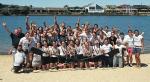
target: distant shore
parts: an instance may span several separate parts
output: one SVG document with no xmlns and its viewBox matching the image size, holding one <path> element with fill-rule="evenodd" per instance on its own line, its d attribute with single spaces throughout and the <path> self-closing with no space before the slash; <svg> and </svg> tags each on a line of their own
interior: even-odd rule
<svg viewBox="0 0 150 82">
<path fill-rule="evenodd" d="M 67 15 L 56 15 L 59 16 L 150 16 L 150 14 L 148 15 L 103 15 L 95 14 L 91 15 L 93 14 L 85 15 L 69 15 L 65 14 Z M 55 16 L 55 14 L 51 15 L 53 14 L 28 14 L 27 16 Z M 0 16 L 24 16 L 26 15 L 4 15 L 0 14 Z"/>
</svg>

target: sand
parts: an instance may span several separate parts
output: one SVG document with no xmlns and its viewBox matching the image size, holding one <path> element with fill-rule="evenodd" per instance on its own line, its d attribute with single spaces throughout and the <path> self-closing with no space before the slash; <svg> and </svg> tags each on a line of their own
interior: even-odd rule
<svg viewBox="0 0 150 82">
<path fill-rule="evenodd" d="M 150 54 L 143 54 L 142 53 L 141 58 L 143 65 L 143 67 L 139 68 L 135 67 L 131 67 L 117 68 L 101 68 L 95 69 L 81 70 L 65 69 L 57 71 L 58 70 L 40 71 L 35 71 L 31 73 L 27 73 L 15 74 L 14 73 L 10 71 L 12 66 L 12 56 L 8 55 L 0 55 L 0 82 L 150 82 Z"/>
</svg>

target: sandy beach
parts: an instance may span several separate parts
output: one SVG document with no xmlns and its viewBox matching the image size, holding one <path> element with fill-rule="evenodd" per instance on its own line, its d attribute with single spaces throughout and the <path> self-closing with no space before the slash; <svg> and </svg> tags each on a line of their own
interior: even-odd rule
<svg viewBox="0 0 150 82">
<path fill-rule="evenodd" d="M 102 68 L 94 69 L 80 70 L 68 69 L 64 69 L 57 71 L 58 70 L 40 71 L 35 71 L 31 73 L 27 73 L 15 74 L 12 72 L 11 73 L 12 61 L 12 56 L 8 55 L 0 55 L 0 82 L 36 82 L 150 82 L 150 54 L 143 54 L 142 53 L 141 58 L 142 63 L 143 63 L 141 68 L 133 67 L 115 68 Z"/>
</svg>

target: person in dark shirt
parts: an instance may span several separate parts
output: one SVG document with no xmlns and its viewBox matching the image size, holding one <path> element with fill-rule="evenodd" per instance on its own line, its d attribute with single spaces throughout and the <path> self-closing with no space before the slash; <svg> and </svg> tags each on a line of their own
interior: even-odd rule
<svg viewBox="0 0 150 82">
<path fill-rule="evenodd" d="M 7 27 L 7 25 L 4 21 L 2 24 L 3 27 L 6 31 L 7 32 L 9 33 L 12 40 L 12 45 L 16 50 L 17 48 L 17 47 L 21 38 L 24 37 L 24 33 L 22 33 L 22 29 L 19 27 L 14 29 L 14 32 L 11 32 Z"/>
<path fill-rule="evenodd" d="M 109 36 L 109 41 L 111 45 L 115 45 L 117 40 L 117 37 L 116 37 L 114 32 L 112 32 L 110 38 Z"/>
</svg>

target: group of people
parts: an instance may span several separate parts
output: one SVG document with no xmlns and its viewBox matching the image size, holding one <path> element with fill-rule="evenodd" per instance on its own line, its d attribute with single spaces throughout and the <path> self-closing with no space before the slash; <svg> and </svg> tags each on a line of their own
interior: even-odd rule
<svg viewBox="0 0 150 82">
<path fill-rule="evenodd" d="M 22 31 L 21 27 L 14 28 L 14 32 L 11 32 L 4 21 L 2 24 L 3 28 L 9 33 L 12 40 L 12 44 L 13 48 L 8 53 L 13 55 L 13 69 L 15 73 L 19 73 L 22 68 L 27 68 L 35 70 L 37 69 L 46 70 L 53 69 L 74 68 L 80 68 L 82 69 L 94 67 L 96 68 L 107 67 L 119 67 L 121 68 L 127 65 L 131 67 L 132 67 L 132 60 L 133 62 L 132 54 L 135 54 L 136 66 L 139 67 L 141 66 L 140 55 L 141 51 L 142 53 L 144 49 L 144 42 L 143 33 L 139 32 L 138 28 L 134 30 L 130 28 L 128 28 L 128 34 L 126 35 L 122 32 L 120 32 L 118 28 L 114 27 L 113 26 L 110 30 L 108 26 L 103 27 L 99 27 L 98 24 L 94 24 L 93 26 L 89 24 L 84 24 L 80 25 L 80 21 L 79 17 L 73 29 L 71 26 L 66 26 L 65 22 L 63 22 L 59 25 L 57 22 L 57 19 L 55 15 L 54 18 L 54 24 L 51 26 L 47 25 L 44 21 L 43 26 L 37 26 L 36 23 L 32 22 L 29 21 L 29 16 L 27 16 L 26 19 L 26 27 L 27 31 L 26 33 L 22 33 Z"/>
</svg>

